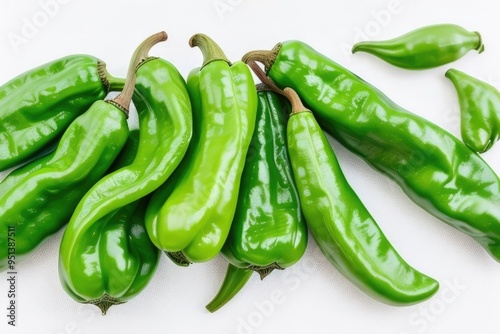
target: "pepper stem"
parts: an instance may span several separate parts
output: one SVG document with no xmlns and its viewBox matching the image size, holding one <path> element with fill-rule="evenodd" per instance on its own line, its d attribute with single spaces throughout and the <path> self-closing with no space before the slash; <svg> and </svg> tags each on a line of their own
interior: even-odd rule
<svg viewBox="0 0 500 334">
<path fill-rule="evenodd" d="M 252 70 L 257 77 L 261 80 L 263 84 L 276 93 L 283 95 L 284 95 L 284 92 L 274 83 L 272 79 L 267 76 L 265 72 L 261 69 L 257 63 L 253 61 L 249 61 L 247 64 Z"/>
<path fill-rule="evenodd" d="M 123 90 L 124 87 L 126 82 L 126 79 L 113 76 L 108 73 L 108 77 L 107 75 L 108 81 L 108 92 L 115 91 L 119 91 Z"/>
<path fill-rule="evenodd" d="M 192 47 L 199 47 L 203 55 L 204 59 L 202 66 L 203 67 L 211 62 L 219 60 L 227 62 L 228 64 L 232 64 L 228 59 L 225 54 L 222 50 L 211 38 L 204 34 L 194 34 L 190 39 L 188 44 Z"/>
<path fill-rule="evenodd" d="M 260 50 L 252 51 L 247 53 L 242 57 L 242 61 L 246 63 L 252 62 L 256 61 L 264 64 L 266 71 L 269 71 L 275 60 L 281 48 L 281 43 L 279 43 L 271 50 Z"/>
<path fill-rule="evenodd" d="M 262 82 L 266 86 L 271 90 L 286 97 L 289 101 L 292 107 L 291 115 L 296 114 L 302 112 L 311 112 L 303 104 L 299 96 L 293 89 L 288 87 L 282 90 L 274 83 L 272 79 L 267 76 L 266 74 L 257 64 L 251 57 L 246 59 L 246 64 L 250 67 L 255 74 Z"/>
<path fill-rule="evenodd" d="M 288 87 L 283 90 L 284 94 L 284 95 L 289 101 L 292 107 L 291 115 L 292 115 L 303 112 L 310 112 L 303 104 L 300 98 L 296 92 L 291 88 Z"/>
<path fill-rule="evenodd" d="M 124 88 L 120 94 L 110 102 L 124 111 L 128 116 L 128 110 L 131 102 L 135 87 L 136 75 L 136 70 L 139 65 L 148 58 L 148 53 L 153 46 L 158 43 L 166 40 L 168 36 L 167 36 L 166 32 L 162 31 L 149 37 L 140 44 L 135 51 L 131 59 Z"/>
<path fill-rule="evenodd" d="M 121 91 L 124 87 L 126 80 L 122 78 L 118 78 L 113 76 L 109 73 L 107 69 L 106 64 L 104 61 L 98 60 L 97 65 L 98 70 L 98 74 L 100 78 L 103 85 L 108 93 L 111 91 Z"/>
<path fill-rule="evenodd" d="M 269 86 L 263 83 L 259 83 L 255 85 L 255 87 L 257 91 L 257 92 L 266 91 L 266 92 L 269 91 L 273 91 Z"/>
</svg>

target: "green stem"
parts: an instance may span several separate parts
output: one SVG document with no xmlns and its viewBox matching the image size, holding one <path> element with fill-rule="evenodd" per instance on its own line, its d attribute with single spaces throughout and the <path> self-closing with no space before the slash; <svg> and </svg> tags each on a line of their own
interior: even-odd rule
<svg viewBox="0 0 500 334">
<path fill-rule="evenodd" d="M 473 32 L 478 36 L 479 40 L 478 44 L 475 49 L 476 50 L 480 53 L 484 52 L 485 48 L 483 43 L 482 41 L 482 37 L 480 33 L 476 31 Z"/>
<path fill-rule="evenodd" d="M 203 55 L 204 59 L 202 68 L 211 62 L 219 60 L 227 62 L 228 64 L 232 64 L 231 63 L 226 56 L 222 50 L 211 38 L 206 35 L 202 34 L 194 34 L 190 39 L 188 44 L 192 47 L 199 47 Z"/>
<path fill-rule="evenodd" d="M 108 90 L 109 92 L 114 91 L 119 91 L 123 90 L 124 86 L 125 86 L 126 80 L 125 78 L 121 78 L 109 75 L 108 76 L 108 81 L 109 85 L 108 86 Z"/>
<path fill-rule="evenodd" d="M 167 34 L 163 31 L 153 35 L 149 37 L 140 44 L 135 51 L 131 59 L 124 87 L 121 93 L 115 98 L 110 102 L 120 108 L 128 115 L 128 109 L 130 105 L 134 91 L 135 87 L 136 75 L 136 70 L 139 65 L 148 58 L 148 54 L 151 48 L 158 43 L 167 40 Z"/>
<path fill-rule="evenodd" d="M 243 268 L 239 268 L 228 263 L 227 271 L 223 282 L 217 294 L 211 302 L 206 306 L 207 310 L 213 313 L 223 306 L 233 298 L 243 287 L 247 282 L 251 276 L 254 271 L 249 269 Z"/>
<path fill-rule="evenodd" d="M 114 91 L 121 91 L 124 87 L 126 80 L 123 78 L 118 78 L 111 75 L 108 71 L 106 65 L 106 63 L 100 60 L 98 60 L 97 66 L 98 70 L 98 73 L 102 83 L 104 86 L 107 92 Z"/>
</svg>

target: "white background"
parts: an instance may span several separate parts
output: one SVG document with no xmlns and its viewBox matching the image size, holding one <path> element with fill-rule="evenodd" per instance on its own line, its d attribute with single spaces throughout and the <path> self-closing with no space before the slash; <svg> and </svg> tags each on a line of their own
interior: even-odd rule
<svg viewBox="0 0 500 334">
<path fill-rule="evenodd" d="M 169 40 L 153 49 L 151 54 L 163 57 L 174 63 L 185 77 L 202 59 L 199 49 L 190 49 L 187 43 L 191 35 L 198 32 L 206 33 L 219 43 L 231 60 L 238 60 L 247 50 L 272 48 L 277 42 L 289 39 L 303 40 L 372 83 L 403 107 L 425 117 L 459 136 L 459 109 L 454 89 L 443 73 L 452 66 L 500 87 L 500 50 L 498 6 L 494 1 L 419 1 L 401 0 L 273 1 L 253 0 L 165 1 L 27 0 L 23 1 L 3 0 L 0 5 L 0 84 L 30 68 L 69 54 L 88 53 L 105 60 L 111 73 L 124 76 L 133 50 L 145 37 L 162 29 L 168 32 Z M 322 256 L 311 239 L 305 257 L 297 265 L 282 272 L 275 272 L 262 282 L 256 274 L 232 302 L 212 315 L 204 307 L 217 291 L 226 270 L 223 258 L 185 268 L 177 267 L 163 256 L 157 273 L 143 293 L 124 305 L 112 307 L 104 318 L 96 307 L 76 303 L 61 289 L 57 269 L 58 247 L 62 233 L 54 236 L 18 267 L 18 316 L 16 329 L 7 325 L 6 308 L 8 304 L 6 274 L 0 274 L 0 332 L 53 334 L 70 333 L 135 333 L 146 330 L 165 333 L 244 334 L 313 333 L 497 333 L 499 328 L 500 290 L 500 265 L 470 238 L 434 218 L 411 202 L 398 187 L 331 140 L 348 179 L 395 247 L 408 262 L 441 283 L 441 290 L 429 301 L 414 306 L 401 308 L 384 305 L 367 297 L 336 271 Z M 359 39 L 387 39 L 422 26 L 444 22 L 455 23 L 483 34 L 486 51 L 480 55 L 473 51 L 455 63 L 432 70 L 413 72 L 392 67 L 367 54 L 350 55 L 350 46 Z M 483 157 L 500 173 L 500 143 Z"/>
</svg>

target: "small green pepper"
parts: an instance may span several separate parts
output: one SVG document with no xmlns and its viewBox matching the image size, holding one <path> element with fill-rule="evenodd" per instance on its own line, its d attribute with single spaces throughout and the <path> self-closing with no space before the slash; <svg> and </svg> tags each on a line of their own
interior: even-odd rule
<svg viewBox="0 0 500 334">
<path fill-rule="evenodd" d="M 461 137 L 465 144 L 474 151 L 482 153 L 488 151 L 500 137 L 500 92 L 494 87 L 487 83 L 455 69 L 450 69 L 446 72 L 445 76 L 450 79 L 456 89 L 460 106 L 461 124 Z"/>
<path fill-rule="evenodd" d="M 304 254 L 307 243 L 307 228 L 301 212 L 299 196 L 295 185 L 287 149 L 285 111 L 288 111 L 288 106 L 280 100 L 279 96 L 264 86 L 257 85 L 258 102 L 256 124 L 251 143 L 247 153 L 244 170 L 242 174 L 237 206 L 228 237 L 222 250 L 222 254 L 230 263 L 221 290 L 207 308 L 213 312 L 228 302 L 244 284 L 242 279 L 233 279 L 232 275 L 242 276 L 247 279 L 243 271 L 257 271 L 263 280 L 274 269 L 284 269 L 296 263 Z M 225 285 L 237 281 L 241 281 L 236 287 L 236 292 Z M 239 270 L 232 267 L 243 269 Z"/>
<path fill-rule="evenodd" d="M 377 89 L 337 63 L 300 41 L 289 41 L 279 44 L 271 51 L 253 51 L 244 56 L 244 61 L 259 60 L 265 64 L 269 75 L 279 87 L 292 87 L 313 112 L 321 126 L 347 148 L 360 156 L 376 169 L 393 179 L 413 201 L 438 218 L 475 239 L 495 260 L 500 261 L 500 179 L 488 164 L 476 153 L 450 133 L 427 120 L 400 107 Z"/>
<path fill-rule="evenodd" d="M 338 270 L 361 289 L 376 299 L 393 305 L 408 305 L 420 302 L 430 297 L 437 291 L 439 284 L 433 279 L 419 272 L 406 263 L 392 246 L 345 178 L 332 149 L 325 135 L 311 112 L 304 108 L 299 98 L 293 90 L 285 87 L 285 93 L 290 96 L 292 111 L 287 127 L 289 153 L 304 215 L 308 226 L 321 251 Z"/>
<path fill-rule="evenodd" d="M 455 61 L 462 57 L 471 50 L 476 50 L 480 53 L 484 51 L 484 46 L 479 32 L 471 32 L 457 25 L 451 24 L 439 24 L 420 28 L 390 40 L 384 41 L 365 41 L 355 44 L 352 49 L 352 53 L 359 52 L 366 52 L 376 56 L 385 61 L 395 66 L 403 68 L 416 70 L 437 67 Z"/>
<path fill-rule="evenodd" d="M 194 136 L 186 156 L 174 175 L 153 195 L 146 214 L 146 225 L 150 238 L 157 247 L 165 251 L 170 258 L 177 264 L 185 266 L 192 262 L 202 262 L 210 260 L 218 254 L 227 238 L 236 207 L 241 177 L 245 161 L 245 157 L 254 131 L 257 99 L 253 78 L 247 66 L 241 62 L 231 64 L 217 44 L 206 35 L 196 34 L 190 40 L 190 46 L 199 46 L 204 56 L 204 62 L 202 68 L 196 68 L 189 74 L 187 82 L 188 89 L 193 106 L 193 130 Z"/>
<path fill-rule="evenodd" d="M 4 170 L 26 161 L 35 155 L 60 136 L 73 120 L 84 112 L 97 100 L 103 99 L 109 91 L 123 88 L 124 81 L 110 76 L 106 70 L 105 63 L 94 57 L 86 55 L 72 55 L 51 62 L 26 72 L 6 83 L 0 87 L 0 171 Z"/>
</svg>

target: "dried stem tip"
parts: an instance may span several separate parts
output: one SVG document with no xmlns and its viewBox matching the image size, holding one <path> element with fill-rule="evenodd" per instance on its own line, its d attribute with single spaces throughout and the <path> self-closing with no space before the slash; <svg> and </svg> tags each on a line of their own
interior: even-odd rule
<svg viewBox="0 0 500 334">
<path fill-rule="evenodd" d="M 135 51 L 131 59 L 128 71 L 126 80 L 125 85 L 121 93 L 114 99 L 111 102 L 115 105 L 120 108 L 128 115 L 128 111 L 132 97 L 134 92 L 136 77 L 136 69 L 142 62 L 148 58 L 148 54 L 151 48 L 158 43 L 167 40 L 168 36 L 167 36 L 166 32 L 162 31 L 149 37 L 140 44 Z"/>
</svg>

